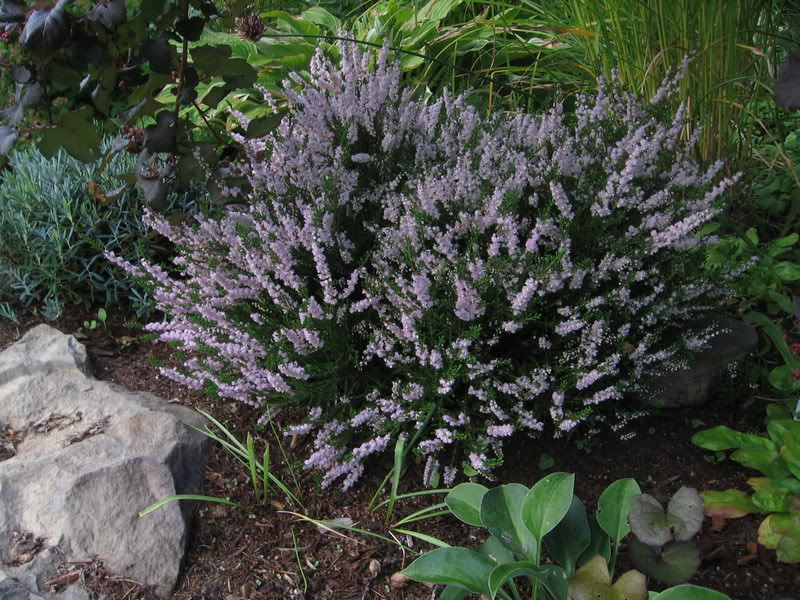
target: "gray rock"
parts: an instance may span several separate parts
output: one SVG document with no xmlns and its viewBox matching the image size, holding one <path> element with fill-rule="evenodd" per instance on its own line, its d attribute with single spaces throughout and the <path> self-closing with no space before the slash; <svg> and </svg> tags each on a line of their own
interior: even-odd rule
<svg viewBox="0 0 800 600">
<path fill-rule="evenodd" d="M 701 405 L 706 402 L 712 389 L 717 385 L 722 377 L 728 376 L 729 367 L 741 361 L 755 350 L 758 340 L 756 329 L 740 321 L 718 319 L 717 324 L 721 331 L 711 339 L 709 347 L 698 354 L 689 368 L 656 376 L 646 386 L 646 391 L 642 395 L 642 402 L 647 406 L 661 408 L 670 408 Z"/>
<path fill-rule="evenodd" d="M 0 354 L 0 434 L 13 441 L 15 450 L 0 465 L 0 598 L 27 598 L 15 585 L 28 590 L 31 599 L 50 595 L 43 582 L 57 575 L 56 569 L 66 561 L 85 560 L 97 557 L 107 570 L 156 587 L 160 595 L 169 595 L 175 585 L 186 549 L 191 511 L 190 502 L 169 503 L 140 519 L 138 512 L 159 499 L 176 494 L 199 493 L 210 439 L 186 426 L 203 427 L 203 418 L 196 412 L 145 393 L 135 392 L 93 378 L 84 347 L 73 338 L 41 324 Z M 65 600 L 83 598 L 80 586 L 72 585 L 56 597 Z"/>
</svg>

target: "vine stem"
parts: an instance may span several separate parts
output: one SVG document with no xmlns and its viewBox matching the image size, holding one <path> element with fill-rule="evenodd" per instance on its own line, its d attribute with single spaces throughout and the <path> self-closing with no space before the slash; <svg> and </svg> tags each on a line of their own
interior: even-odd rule
<svg viewBox="0 0 800 600">
<path fill-rule="evenodd" d="M 182 50 L 181 61 L 178 76 L 178 85 L 176 90 L 175 113 L 175 137 L 177 142 L 179 135 L 179 114 L 181 97 L 185 83 L 185 77 L 188 61 L 188 39 L 182 35 Z M 182 19 L 188 19 L 189 11 L 189 0 L 181 0 Z"/>
</svg>

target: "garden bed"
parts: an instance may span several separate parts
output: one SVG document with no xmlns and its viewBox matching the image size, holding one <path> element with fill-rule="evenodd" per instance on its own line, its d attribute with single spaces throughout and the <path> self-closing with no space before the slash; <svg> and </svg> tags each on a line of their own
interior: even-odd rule
<svg viewBox="0 0 800 600">
<path fill-rule="evenodd" d="M 368 536 L 346 532 L 348 539 L 331 534 L 280 510 L 292 510 L 276 490 L 268 507 L 255 505 L 248 477 L 239 464 L 218 445 L 212 447 L 204 494 L 230 499 L 253 509 L 254 517 L 233 507 L 210 503 L 197 506 L 185 569 L 174 596 L 175 600 L 300 598 L 329 599 L 403 598 L 410 599 L 432 598 L 433 588 L 411 581 L 393 588 L 392 575 L 410 563 L 413 557 L 398 546 Z M 518 482 L 529 486 L 551 471 L 576 473 L 576 493 L 591 510 L 607 485 L 620 478 L 633 477 L 644 491 L 662 500 L 683 485 L 703 489 L 745 488 L 748 471 L 730 460 L 711 464 L 689 438 L 700 428 L 723 424 L 738 430 L 759 430 L 763 412 L 759 399 L 751 399 L 743 385 L 700 409 L 656 413 L 627 426 L 637 435 L 621 442 L 619 434 L 601 434 L 580 450 L 574 440 L 518 440 L 510 444 L 496 483 Z M 129 315 L 111 314 L 105 327 L 86 330 L 82 324 L 93 315 L 76 311 L 51 324 L 86 343 L 97 377 L 207 411 L 222 421 L 240 440 L 245 438 L 257 415 L 248 407 L 233 402 L 213 403 L 207 398 L 158 375 L 147 357 L 169 358 L 169 349 L 164 343 L 139 341 L 139 331 L 122 327 Z M 773 553 L 756 544 L 759 517 L 753 516 L 712 524 L 708 518 L 697 541 L 704 561 L 690 582 L 724 592 L 736 600 L 790 598 L 800 586 L 800 567 L 777 562 Z M 348 493 L 320 489 L 314 474 L 295 468 L 309 517 L 320 519 L 351 518 L 355 526 L 385 535 L 383 513 L 370 513 L 366 506 L 391 464 L 388 451 L 382 465 L 373 464 L 357 487 Z M 88 588 L 113 600 L 157 597 L 147 588 L 103 570 L 100 557 L 86 567 Z M 414 523 L 409 527 L 457 545 L 476 546 L 483 540 L 484 530 L 466 526 L 450 516 Z M 42 319 L 26 314 L 19 325 L 0 320 L 0 349 L 8 346 Z M 401 492 L 418 490 L 423 465 L 412 465 L 401 483 Z M 282 440 L 291 462 L 306 458 L 308 440 L 297 439 L 293 449 L 289 440 Z M 430 503 L 430 495 L 399 504 L 395 513 L 398 518 Z M 273 472 L 285 483 L 292 478 L 273 441 Z M 411 539 L 414 549 L 427 550 L 429 546 Z M 630 568 L 623 551 L 620 569 Z"/>
</svg>

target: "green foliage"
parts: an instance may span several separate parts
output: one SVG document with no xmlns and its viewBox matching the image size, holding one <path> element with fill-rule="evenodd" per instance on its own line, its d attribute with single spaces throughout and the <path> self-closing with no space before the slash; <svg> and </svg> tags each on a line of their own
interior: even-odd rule
<svg viewBox="0 0 800 600">
<path fill-rule="evenodd" d="M 683 487 L 676 492 L 666 509 L 654 498 L 646 494 L 641 494 L 633 497 L 633 510 L 629 516 L 631 531 L 634 536 L 629 547 L 634 564 L 640 571 L 666 584 L 673 585 L 686 581 L 695 573 L 700 564 L 699 548 L 690 540 L 701 530 L 704 513 L 702 499 L 695 489 Z"/>
<path fill-rule="evenodd" d="M 719 426 L 694 434 L 692 442 L 705 449 L 717 452 L 733 449 L 730 458 L 749 468 L 760 471 L 765 477 L 750 478 L 747 482 L 754 492 L 751 496 L 739 490 L 713 491 L 702 491 L 706 515 L 727 518 L 736 518 L 753 513 L 769 514 L 759 527 L 759 542 L 766 547 L 777 551 L 778 560 L 789 563 L 800 563 L 800 421 L 794 420 L 787 410 L 777 405 L 770 405 L 766 414 L 767 435 L 748 434 L 735 431 L 725 426 Z"/>
<path fill-rule="evenodd" d="M 47 318 L 56 318 L 67 304 L 90 306 L 99 303 L 106 308 L 131 297 L 139 301 L 138 313 L 145 314 L 150 305 L 141 289 L 135 294 L 135 283 L 104 258 L 104 252 L 112 251 L 134 262 L 146 258 L 156 258 L 161 249 L 154 235 L 142 221 L 142 211 L 134 192 L 115 190 L 121 184 L 114 175 L 132 168 L 133 158 L 123 153 L 112 155 L 102 164 L 84 164 L 61 151 L 49 159 L 32 147 L 14 154 L 0 184 L 0 298 L 12 299 L 26 306 L 37 305 Z M 189 194 L 171 195 L 169 213 L 177 213 L 193 209 L 195 205 Z"/>
<path fill-rule="evenodd" d="M 691 56 L 687 77 L 677 98 L 687 103 L 693 122 L 703 124 L 698 150 L 704 160 L 731 159 L 734 151 L 733 136 L 743 104 L 757 93 L 757 79 L 769 79 L 764 49 L 773 41 L 756 31 L 772 31 L 777 14 L 767 0 L 708 0 L 701 2 L 686 0 L 657 0 L 650 2 L 635 0 L 551 0 L 542 3 L 554 12 L 560 12 L 570 34 L 565 42 L 581 53 L 575 58 L 594 75 L 609 75 L 616 68 L 625 87 L 651 98 L 665 75 L 680 64 L 686 54 Z"/>
<path fill-rule="evenodd" d="M 646 600 L 648 596 L 644 574 L 630 570 L 613 582 L 613 564 L 609 570 L 608 560 L 627 533 L 627 521 L 639 488 L 632 479 L 615 481 L 602 495 L 599 516 L 588 516 L 581 502 L 573 493 L 574 474 L 552 473 L 529 489 L 519 484 L 509 484 L 490 489 L 471 483 L 460 484 L 450 491 L 445 500 L 453 515 L 469 525 L 480 525 L 488 529 L 491 535 L 476 551 L 455 547 L 437 549 L 417 559 L 401 573 L 417 581 L 446 584 L 442 598 L 463 598 L 470 594 L 482 594 L 489 598 L 520 598 L 513 578 L 525 575 L 532 581 L 533 596 L 558 600 Z M 693 586 L 679 586 L 680 593 L 671 595 L 666 590 L 664 598 L 698 599 L 728 598 L 721 594 Z M 679 515 L 695 523 L 696 512 L 691 510 L 691 518 L 675 505 L 673 516 Z M 543 563 L 541 551 L 542 543 L 551 559 L 559 564 Z M 650 598 L 660 598 L 659 594 L 651 593 Z"/>
</svg>

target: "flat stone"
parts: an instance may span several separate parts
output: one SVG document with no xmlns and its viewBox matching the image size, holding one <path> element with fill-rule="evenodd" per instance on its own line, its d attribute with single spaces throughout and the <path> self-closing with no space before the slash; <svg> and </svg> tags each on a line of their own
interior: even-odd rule
<svg viewBox="0 0 800 600">
<path fill-rule="evenodd" d="M 646 391 L 642 395 L 642 402 L 647 406 L 659 408 L 670 408 L 703 405 L 708 399 L 711 392 L 723 377 L 729 377 L 729 367 L 743 360 L 756 349 L 758 341 L 757 331 L 752 327 L 740 321 L 719 318 L 717 322 L 721 331 L 711 339 L 709 347 L 697 354 L 690 368 L 655 376 L 646 386 Z"/>
<path fill-rule="evenodd" d="M 44 582 L 58 575 L 58 567 L 69 561 L 99 559 L 107 570 L 156 587 L 158 593 L 167 597 L 175 586 L 186 550 L 192 506 L 187 501 L 169 503 L 141 518 L 137 513 L 154 502 L 170 495 L 200 493 L 210 439 L 187 426 L 202 428 L 205 422 L 199 413 L 146 393 L 134 392 L 93 378 L 84 346 L 77 339 L 41 324 L 0 354 L 0 436 L 4 449 L 0 465 L 0 598 L 53 598 Z M 54 596 L 62 600 L 83 598 L 86 590 L 74 583 Z"/>
</svg>

